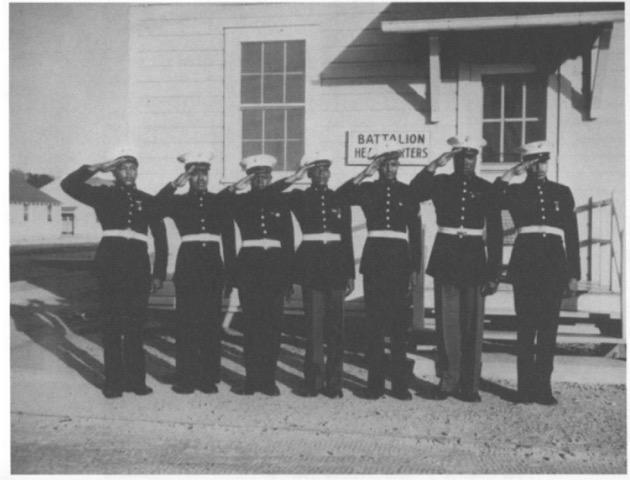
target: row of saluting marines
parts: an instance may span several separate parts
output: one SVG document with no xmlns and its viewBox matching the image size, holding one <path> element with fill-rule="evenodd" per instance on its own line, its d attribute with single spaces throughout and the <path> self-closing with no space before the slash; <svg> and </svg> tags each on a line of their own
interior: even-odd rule
<svg viewBox="0 0 630 480">
<path fill-rule="evenodd" d="M 432 395 L 439 400 L 453 395 L 467 402 L 478 402 L 485 297 L 497 291 L 502 245 L 501 209 L 508 209 L 518 230 L 507 274 L 513 285 L 517 318 L 517 368 L 519 401 L 555 404 L 550 383 L 562 292 L 576 290 L 580 272 L 577 226 L 571 190 L 545 178 L 552 147 L 546 142 L 535 142 L 522 146 L 523 161 L 507 171 L 492 184 L 474 174 L 477 156 L 486 141 L 469 137 L 452 137 L 448 141 L 452 149 L 431 162 L 408 184 L 396 180 L 401 148 L 394 144 L 378 145 L 367 168 L 335 190 L 328 188 L 331 160 L 325 155 L 305 156 L 297 172 L 271 184 L 274 158 L 266 154 L 247 157 L 240 163 L 248 175 L 216 194 L 207 191 L 210 156 L 199 153 L 180 156 L 186 170 L 154 196 L 136 189 L 138 159 L 126 151 L 103 163 L 83 166 L 61 181 L 65 193 L 94 208 L 104 231 L 95 259 L 103 311 L 103 335 L 105 378 L 102 394 L 111 399 L 127 391 L 142 395 L 153 391 L 146 385 L 142 333 L 150 292 L 162 287 L 166 271 L 167 247 L 163 217 L 172 217 L 181 237 L 174 277 L 176 292 L 176 393 L 215 392 L 220 381 L 220 325 L 222 294 L 237 287 L 244 317 L 244 354 L 246 378 L 238 393 L 279 395 L 274 376 L 279 352 L 284 297 L 294 283 L 301 285 L 308 330 L 304 369 L 304 394 L 314 396 L 321 392 L 332 398 L 342 397 L 344 299 L 355 287 L 350 205 L 360 205 L 367 221 L 367 236 L 359 268 L 363 276 L 367 338 L 367 398 L 376 399 L 385 395 L 385 334 L 390 336 L 391 395 L 402 400 L 412 399 L 407 383 L 405 342 L 412 312 L 411 293 L 422 261 L 419 243 L 419 204 L 432 199 L 439 226 L 426 272 L 434 278 L 439 383 Z M 114 187 L 89 185 L 86 181 L 97 172 L 113 172 L 116 181 Z M 154 238 L 156 254 L 152 273 L 147 252 L 148 228 Z M 295 253 L 291 211 L 302 230 L 302 241 Z M 312 183 L 306 190 L 286 190 L 307 173 Z M 435 174 L 453 158 L 453 174 Z M 239 227 L 242 243 L 236 254 L 234 223 Z M 524 182 L 509 184 L 514 175 L 528 172 Z M 363 182 L 378 171 L 380 177 L 374 182 Z M 189 193 L 174 193 L 189 182 Z M 249 192 L 237 194 L 249 183 Z"/>
</svg>

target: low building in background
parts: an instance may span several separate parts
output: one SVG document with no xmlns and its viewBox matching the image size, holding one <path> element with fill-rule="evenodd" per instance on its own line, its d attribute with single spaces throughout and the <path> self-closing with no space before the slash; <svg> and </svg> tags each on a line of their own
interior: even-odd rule
<svg viewBox="0 0 630 480">
<path fill-rule="evenodd" d="M 25 173 L 18 171 L 10 171 L 10 239 L 11 245 L 34 243 L 49 243 L 53 239 L 59 239 L 62 229 L 61 202 L 26 182 Z"/>
</svg>

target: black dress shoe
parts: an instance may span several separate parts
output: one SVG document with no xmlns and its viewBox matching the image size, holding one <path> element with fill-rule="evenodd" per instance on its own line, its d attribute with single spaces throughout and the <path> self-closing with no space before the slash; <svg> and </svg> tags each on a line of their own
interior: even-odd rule
<svg viewBox="0 0 630 480">
<path fill-rule="evenodd" d="M 259 391 L 264 394 L 268 396 L 279 396 L 280 392 L 278 388 L 275 383 L 271 383 L 273 384 L 266 385 L 259 388 Z"/>
<path fill-rule="evenodd" d="M 326 388 L 324 391 L 324 395 L 329 398 L 343 398 L 343 390 L 340 388 Z"/>
<path fill-rule="evenodd" d="M 108 387 L 103 387 L 102 392 L 105 397 L 109 399 L 122 397 L 123 391 L 122 393 L 122 389 L 118 388 Z"/>
<path fill-rule="evenodd" d="M 384 396 L 384 390 L 371 388 L 367 387 L 364 391 L 364 398 L 374 400 L 378 399 Z"/>
<path fill-rule="evenodd" d="M 207 394 L 211 394 L 218 393 L 218 388 L 216 384 L 212 383 L 201 383 L 197 385 L 197 389 L 203 393 Z"/>
<path fill-rule="evenodd" d="M 305 387 L 307 388 L 302 389 L 301 394 L 302 396 L 307 397 L 315 397 L 319 394 L 318 393 L 317 389 L 309 387 Z"/>
<path fill-rule="evenodd" d="M 234 391 L 237 395 L 252 395 L 256 392 L 256 388 L 253 385 L 246 383 L 244 385 L 235 388 Z"/>
<path fill-rule="evenodd" d="M 549 406 L 553 405 L 557 405 L 558 403 L 557 399 L 550 393 L 546 393 L 539 395 L 538 398 L 537 397 L 536 402 L 542 405 L 547 405 Z"/>
<path fill-rule="evenodd" d="M 447 392 L 438 388 L 435 388 L 430 394 L 430 398 L 436 400 L 445 400 L 450 394 Z"/>
<path fill-rule="evenodd" d="M 141 386 L 132 387 L 131 391 L 137 395 L 142 396 L 148 395 L 152 393 L 153 393 L 153 389 L 149 387 L 146 385 L 139 385 Z"/>
<path fill-rule="evenodd" d="M 472 403 L 476 403 L 481 402 L 481 398 L 479 394 L 476 392 L 462 392 L 459 396 L 459 398 L 463 401 Z"/>
<path fill-rule="evenodd" d="M 391 396 L 400 400 L 402 400 L 407 401 L 412 399 L 412 395 L 407 388 L 401 387 L 397 387 L 392 389 Z"/>
<path fill-rule="evenodd" d="M 516 402 L 522 404 L 530 404 L 534 402 L 534 398 L 532 394 L 530 392 L 522 391 L 516 393 Z"/>
<path fill-rule="evenodd" d="M 192 385 L 184 383 L 175 383 L 172 387 L 172 391 L 179 394 L 191 394 L 195 391 Z"/>
</svg>

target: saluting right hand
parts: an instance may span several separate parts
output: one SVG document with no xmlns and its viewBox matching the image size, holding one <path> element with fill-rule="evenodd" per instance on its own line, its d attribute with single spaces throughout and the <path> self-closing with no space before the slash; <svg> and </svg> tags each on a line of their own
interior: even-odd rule
<svg viewBox="0 0 630 480">
<path fill-rule="evenodd" d="M 378 156 L 372 160 L 372 161 L 366 168 L 364 171 L 366 177 L 367 176 L 371 176 L 375 174 L 378 170 L 381 160 Z"/>
<path fill-rule="evenodd" d="M 255 174 L 251 173 L 234 183 L 228 187 L 227 187 L 230 191 L 235 192 L 244 188 L 251 180 L 253 178 Z"/>
<path fill-rule="evenodd" d="M 176 178 L 172 183 L 173 187 L 177 188 L 181 188 L 182 187 L 187 183 L 190 178 L 191 174 L 191 170 L 190 168 Z"/>
<path fill-rule="evenodd" d="M 457 151 L 455 150 L 451 150 L 443 153 L 429 164 L 428 169 L 434 172 L 438 168 L 445 166 L 454 156 Z"/>
<path fill-rule="evenodd" d="M 121 156 L 116 159 L 104 162 L 94 164 L 89 167 L 91 171 L 110 172 L 114 170 L 116 166 L 124 160 Z"/>
<path fill-rule="evenodd" d="M 514 177 L 522 174 L 532 165 L 538 161 L 538 159 L 531 159 L 533 160 L 524 161 L 517 164 L 509 169 L 502 175 L 501 180 L 508 182 Z"/>
</svg>

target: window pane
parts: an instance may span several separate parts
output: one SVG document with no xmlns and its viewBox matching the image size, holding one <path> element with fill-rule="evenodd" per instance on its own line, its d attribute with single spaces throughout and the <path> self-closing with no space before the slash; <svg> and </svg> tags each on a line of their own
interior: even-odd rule
<svg viewBox="0 0 630 480">
<path fill-rule="evenodd" d="M 305 72 L 305 41 L 291 41 L 287 43 L 287 72 Z"/>
<path fill-rule="evenodd" d="M 248 110 L 243 110 L 243 139 L 262 139 L 262 110 Z"/>
<path fill-rule="evenodd" d="M 293 170 L 297 168 L 300 161 L 304 153 L 303 141 L 287 141 L 287 161 L 286 170 Z"/>
<path fill-rule="evenodd" d="M 546 109 L 546 86 L 543 78 L 536 77 L 528 80 L 526 84 L 527 91 L 526 94 L 526 116 L 531 117 L 544 118 Z"/>
<path fill-rule="evenodd" d="M 523 144 L 521 132 L 522 130 L 522 122 L 505 122 L 504 129 L 504 150 L 503 161 L 510 162 L 519 161 L 520 157 L 520 154 L 514 151 Z"/>
<path fill-rule="evenodd" d="M 284 47 L 283 42 L 264 42 L 264 72 L 283 72 L 283 67 Z"/>
<path fill-rule="evenodd" d="M 545 140 L 546 138 L 545 127 L 544 122 L 540 121 L 532 121 L 526 123 L 526 134 L 525 143 L 536 141 Z"/>
<path fill-rule="evenodd" d="M 284 141 L 264 141 L 264 153 L 269 154 L 275 157 L 278 162 L 273 170 L 284 170 Z"/>
<path fill-rule="evenodd" d="M 501 162 L 500 153 L 500 122 L 493 122 L 491 123 L 484 123 L 482 136 L 487 141 L 487 145 L 483 148 L 482 157 L 483 162 Z"/>
<path fill-rule="evenodd" d="M 242 146 L 242 154 L 243 158 L 248 156 L 262 153 L 262 141 L 243 141 Z"/>
<path fill-rule="evenodd" d="M 296 108 L 292 109 L 287 109 L 287 134 L 288 138 L 293 139 L 298 139 L 302 140 L 304 137 L 304 108 Z"/>
<path fill-rule="evenodd" d="M 483 118 L 500 118 L 501 98 L 500 83 L 494 79 L 490 79 L 484 78 L 483 83 Z"/>
<path fill-rule="evenodd" d="M 242 61 L 241 68 L 242 73 L 261 73 L 261 43 L 257 42 L 246 42 L 242 43 L 241 56 Z"/>
<path fill-rule="evenodd" d="M 287 75 L 286 96 L 286 102 L 297 103 L 304 102 L 304 74 L 293 74 Z"/>
<path fill-rule="evenodd" d="M 505 116 L 507 118 L 522 117 L 522 82 L 517 79 L 509 79 L 504 82 L 505 88 L 504 100 Z"/>
<path fill-rule="evenodd" d="M 284 109 L 271 109 L 269 110 L 265 110 L 264 114 L 265 116 L 265 129 L 264 139 L 284 139 Z"/>
<path fill-rule="evenodd" d="M 281 75 L 264 75 L 264 82 L 263 103 L 281 103 L 283 100 L 283 82 L 282 84 L 283 76 Z"/>
<path fill-rule="evenodd" d="M 251 76 L 241 76 L 241 103 L 261 103 L 261 98 L 260 94 L 261 90 L 261 76 L 257 75 Z"/>
</svg>

